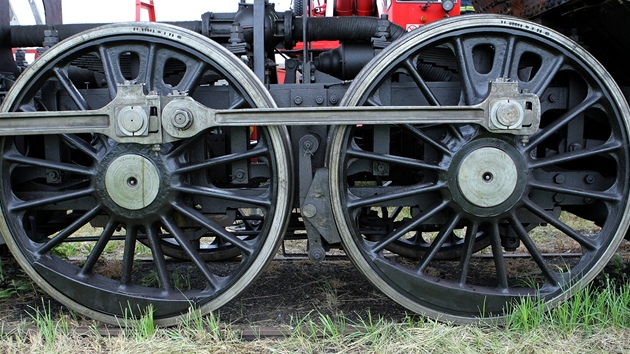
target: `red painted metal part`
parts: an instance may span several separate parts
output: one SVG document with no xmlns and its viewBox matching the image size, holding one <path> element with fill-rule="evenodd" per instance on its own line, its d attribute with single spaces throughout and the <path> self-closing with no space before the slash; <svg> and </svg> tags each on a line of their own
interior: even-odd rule
<svg viewBox="0 0 630 354">
<path fill-rule="evenodd" d="M 374 2 L 373 0 L 356 0 L 357 15 L 360 16 L 371 16 L 373 15 L 375 11 Z"/>
<path fill-rule="evenodd" d="M 389 20 L 403 27 L 408 31 L 415 29 L 424 25 L 446 17 L 455 16 L 460 15 L 460 1 L 457 1 L 451 11 L 445 12 L 440 1 L 402 1 L 394 0 L 388 9 L 381 9 L 382 12 L 388 15 Z"/>
<path fill-rule="evenodd" d="M 147 10 L 150 22 L 155 22 L 156 20 L 154 1 L 153 0 L 149 0 L 148 2 L 144 0 L 136 0 L 136 21 L 140 21 L 141 19 L 141 11 L 143 10 Z"/>
<path fill-rule="evenodd" d="M 352 16 L 354 13 L 354 0 L 337 0 L 335 4 L 335 15 L 338 16 Z"/>
</svg>

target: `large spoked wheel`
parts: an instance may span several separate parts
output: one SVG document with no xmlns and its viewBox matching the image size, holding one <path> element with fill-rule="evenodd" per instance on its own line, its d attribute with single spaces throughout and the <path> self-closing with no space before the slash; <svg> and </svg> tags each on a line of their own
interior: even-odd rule
<svg viewBox="0 0 630 354">
<path fill-rule="evenodd" d="M 512 303 L 524 297 L 540 297 L 551 307 L 589 282 L 607 263 L 628 229 L 629 111 L 623 96 L 609 75 L 590 55 L 562 35 L 538 25 L 519 19 L 490 15 L 446 19 L 412 33 L 389 46 L 361 71 L 344 98 L 345 105 L 394 105 L 467 106 L 481 103 L 488 95 L 490 82 L 508 79 L 518 82 L 519 90 L 528 90 L 540 97 L 542 114 L 539 131 L 528 137 L 491 133 L 475 125 L 420 125 L 340 126 L 335 129 L 329 158 L 331 198 L 345 250 L 369 280 L 390 297 L 411 310 L 442 320 L 469 323 L 490 318 L 500 322 Z M 438 258 L 443 246 L 452 241 L 454 233 L 461 239 L 456 261 Z M 413 259 L 395 253 L 402 247 L 411 248 L 421 234 L 424 244 Z M 485 251 L 477 252 L 484 238 L 491 245 Z"/>
<path fill-rule="evenodd" d="M 5 137 L 0 144 L 0 192 L 1 208 L 0 229 L 13 254 L 28 273 L 45 291 L 72 309 L 102 321 L 116 324 L 123 318 L 151 309 L 158 325 L 176 324 L 193 307 L 205 314 L 221 306 L 244 290 L 262 270 L 275 253 L 285 230 L 290 208 L 290 172 L 286 129 L 240 127 L 227 129 L 211 128 L 189 139 L 160 144 L 118 143 L 109 137 L 97 134 L 72 134 Z M 189 31 L 161 24 L 120 24 L 103 27 L 71 38 L 52 48 L 22 74 L 6 97 L 2 110 L 6 112 L 33 111 L 85 111 L 98 108 L 112 102 L 118 91 L 131 82 L 143 84 L 145 94 L 161 96 L 187 94 L 203 105 L 213 108 L 275 107 L 272 98 L 240 60 L 217 44 Z M 219 264 L 205 261 L 214 250 L 223 258 L 237 256 L 233 261 Z M 165 254 L 175 252 L 187 262 L 171 262 Z M 149 108 L 146 114 L 152 116 L 158 113 L 156 108 Z M 148 135 L 157 129 L 150 119 Z M 134 119 L 129 119 L 125 127 L 134 128 Z M 117 107 L 120 111 L 139 108 Z"/>
</svg>

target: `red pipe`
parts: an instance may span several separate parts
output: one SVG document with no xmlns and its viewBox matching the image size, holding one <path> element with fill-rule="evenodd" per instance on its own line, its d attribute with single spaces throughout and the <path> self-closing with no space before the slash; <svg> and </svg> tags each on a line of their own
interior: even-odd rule
<svg viewBox="0 0 630 354">
<path fill-rule="evenodd" d="M 357 2 L 357 15 L 360 16 L 370 16 L 373 14 L 374 10 L 374 1 L 372 0 L 356 0 Z"/>
<path fill-rule="evenodd" d="M 352 16 L 354 11 L 354 0 L 337 0 L 335 6 L 335 11 L 337 16 Z"/>
</svg>

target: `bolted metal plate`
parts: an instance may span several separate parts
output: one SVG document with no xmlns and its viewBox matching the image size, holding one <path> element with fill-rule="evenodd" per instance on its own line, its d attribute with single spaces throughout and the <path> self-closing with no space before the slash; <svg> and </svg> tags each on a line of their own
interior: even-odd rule
<svg viewBox="0 0 630 354">
<path fill-rule="evenodd" d="M 473 151 L 465 157 L 463 159 L 458 171 L 457 178 L 458 185 L 462 195 L 471 203 L 480 207 L 494 207 L 504 202 L 511 196 L 515 189 L 518 177 L 516 165 L 510 156 L 502 150 L 492 147 L 484 147 Z"/>
<path fill-rule="evenodd" d="M 160 183 L 160 178 L 156 166 L 149 160 L 142 156 L 134 154 L 128 154 L 117 158 L 108 166 L 105 178 L 105 183 L 107 191 L 110 197 L 117 205 L 130 210 L 138 210 L 147 206 L 153 202 L 158 194 Z"/>
</svg>

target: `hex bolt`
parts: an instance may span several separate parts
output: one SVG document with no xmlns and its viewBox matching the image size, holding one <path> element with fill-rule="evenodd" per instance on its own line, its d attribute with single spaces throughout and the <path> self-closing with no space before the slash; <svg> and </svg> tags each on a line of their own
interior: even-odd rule
<svg viewBox="0 0 630 354">
<path fill-rule="evenodd" d="M 335 105 L 339 102 L 339 100 L 337 96 L 335 95 L 331 95 L 329 98 L 329 100 L 330 104 Z"/>
<path fill-rule="evenodd" d="M 193 116 L 191 112 L 185 109 L 178 109 L 174 111 L 172 118 L 172 122 L 173 126 L 181 130 L 185 130 L 189 128 L 192 124 L 193 120 Z"/>
<path fill-rule="evenodd" d="M 324 97 L 322 96 L 318 96 L 315 98 L 315 102 L 319 105 L 322 105 L 324 102 Z"/>
<path fill-rule="evenodd" d="M 556 203 L 560 203 L 564 201 L 564 195 L 560 194 L 555 194 L 553 197 L 553 198 Z"/>
<path fill-rule="evenodd" d="M 297 105 L 298 105 L 302 104 L 303 100 L 304 99 L 300 96 L 296 96 L 294 99 L 294 103 Z"/>
<path fill-rule="evenodd" d="M 569 145 L 568 150 L 571 152 L 578 151 L 582 149 L 582 148 L 581 144 L 577 143 L 573 143 Z"/>
<path fill-rule="evenodd" d="M 558 184 L 563 184 L 565 181 L 565 176 L 562 174 L 556 174 L 554 177 L 554 182 Z"/>
</svg>

